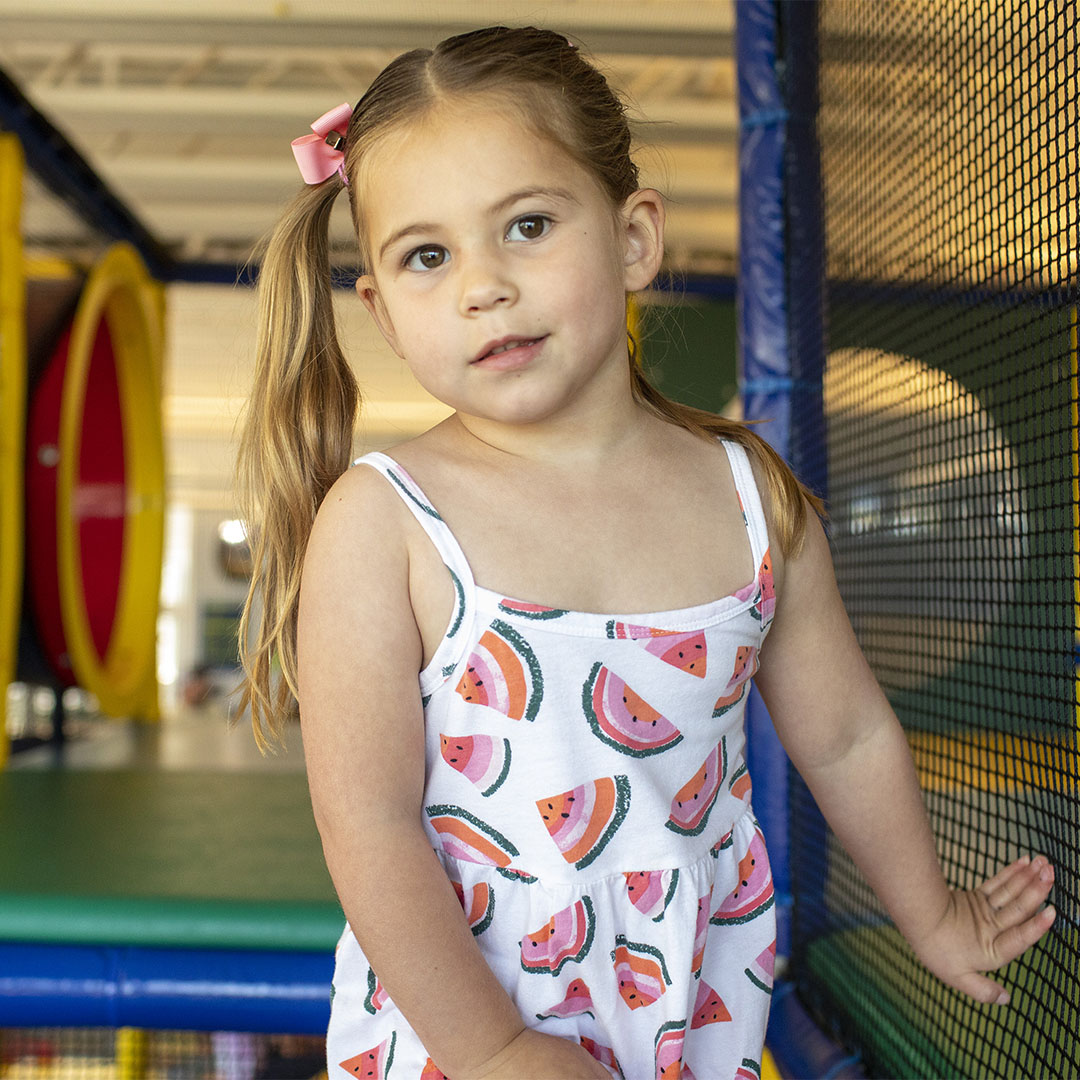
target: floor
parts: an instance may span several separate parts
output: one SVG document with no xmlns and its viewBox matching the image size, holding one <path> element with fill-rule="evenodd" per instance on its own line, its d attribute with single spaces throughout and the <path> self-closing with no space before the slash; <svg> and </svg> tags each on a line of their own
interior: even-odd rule
<svg viewBox="0 0 1080 1080">
<path fill-rule="evenodd" d="M 193 770 L 243 772 L 302 772 L 305 765 L 298 721 L 288 723 L 285 749 L 273 756 L 261 756 L 246 718 L 235 722 L 223 702 L 213 701 L 199 707 L 183 706 L 164 716 L 158 724 L 113 719 L 91 714 L 73 716 L 66 725 L 69 736 L 62 745 L 45 744 L 13 754 L 6 768 L 15 769 L 98 769 Z"/>
</svg>

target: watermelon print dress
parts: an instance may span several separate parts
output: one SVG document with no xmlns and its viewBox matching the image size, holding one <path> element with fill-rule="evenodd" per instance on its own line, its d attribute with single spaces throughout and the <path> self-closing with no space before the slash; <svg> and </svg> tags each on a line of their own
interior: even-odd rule
<svg viewBox="0 0 1080 1080">
<path fill-rule="evenodd" d="M 628 1080 L 753 1080 L 758 1077 L 776 955 L 773 885 L 764 843 L 750 806 L 751 786 L 744 759 L 743 707 L 776 604 L 764 517 L 746 453 L 726 442 L 757 574 L 745 587 L 722 599 L 685 609 L 643 614 L 580 613 L 514 600 L 476 585 L 461 549 L 440 515 L 401 466 L 378 452 L 357 461 L 384 474 L 427 532 L 449 570 L 457 593 L 456 609 L 433 659 L 419 676 L 426 723 L 425 826 L 483 954 L 531 1027 L 579 1042 L 612 1072 Z M 433 1080 L 443 1075 L 388 996 L 347 926 L 338 946 L 328 1041 L 329 1080 L 345 1077 Z"/>
</svg>

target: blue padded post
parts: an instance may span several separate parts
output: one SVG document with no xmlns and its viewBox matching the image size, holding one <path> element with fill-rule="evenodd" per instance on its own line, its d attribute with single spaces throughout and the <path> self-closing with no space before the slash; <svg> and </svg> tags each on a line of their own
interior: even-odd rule
<svg viewBox="0 0 1080 1080">
<path fill-rule="evenodd" d="M 784 47 L 785 97 L 788 103 L 785 161 L 785 212 L 790 395 L 796 405 L 789 434 L 788 458 L 801 481 L 822 497 L 828 497 L 826 428 L 822 392 L 825 363 L 825 250 L 823 190 L 817 124 L 819 98 L 818 81 L 818 6 L 815 0 L 780 0 L 780 16 Z"/>
<path fill-rule="evenodd" d="M 778 26 L 775 0 L 742 0 L 736 6 L 736 50 L 740 125 L 739 264 L 736 297 L 740 378 L 745 418 L 771 420 L 756 430 L 784 456 L 788 453 L 791 402 L 785 260 L 784 197 L 784 165 L 787 116 L 777 72 Z M 776 890 L 779 954 L 790 954 L 791 893 L 788 850 L 787 799 L 787 759 L 756 689 L 747 701 L 747 764 L 754 783 L 754 808 L 766 839 Z"/>
<path fill-rule="evenodd" d="M 817 133 L 818 92 L 818 4 L 810 0 L 779 0 L 779 17 L 784 49 L 784 94 L 789 106 L 786 128 L 785 171 L 786 290 L 790 382 L 789 401 L 794 402 L 787 446 L 782 450 L 800 479 L 823 498 L 827 498 L 827 450 L 823 392 L 825 361 L 824 292 L 826 283 L 823 191 Z M 797 881 L 800 900 L 813 909 L 823 909 L 827 875 L 827 826 L 816 805 L 803 801 L 803 834 L 820 836 L 819 858 L 799 858 Z"/>
<path fill-rule="evenodd" d="M 333 955 L 326 953 L 21 944 L 0 944 L 0 1027 L 93 1026 L 212 1031 L 223 1030 L 273 1033 L 324 1034 L 328 1024 Z"/>
<path fill-rule="evenodd" d="M 745 418 L 770 421 L 757 429 L 812 489 L 826 494 L 825 433 L 821 393 L 824 364 L 823 290 L 823 216 L 817 136 L 817 4 L 806 0 L 742 0 L 736 7 L 736 43 L 740 123 L 740 241 L 737 310 L 741 381 Z M 778 952 L 789 955 L 792 907 L 787 794 L 789 763 L 759 696 L 753 693 L 747 706 L 748 766 L 755 781 L 754 804 L 768 844 L 777 894 Z M 824 885 L 823 878 L 799 885 L 817 893 Z"/>
</svg>

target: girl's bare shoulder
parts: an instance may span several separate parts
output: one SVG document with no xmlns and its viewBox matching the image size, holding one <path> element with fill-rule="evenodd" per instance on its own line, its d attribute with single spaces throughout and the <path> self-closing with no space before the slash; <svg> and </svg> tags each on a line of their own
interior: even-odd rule
<svg viewBox="0 0 1080 1080">
<path fill-rule="evenodd" d="M 358 574 L 365 577 L 385 571 L 394 565 L 406 565 L 412 533 L 410 515 L 388 480 L 376 469 L 363 465 L 353 465 L 340 476 L 327 493 L 319 508 L 309 537 L 305 561 L 305 576 L 309 573 L 314 563 L 331 573 Z"/>
<path fill-rule="evenodd" d="M 397 519 L 401 501 L 380 471 L 367 465 L 354 463 L 340 476 L 327 493 L 320 506 L 316 519 L 316 528 L 320 521 L 346 519 L 355 522 L 358 518 L 361 522 L 370 521 L 376 513 L 384 516 L 393 511 L 390 517 Z"/>
</svg>

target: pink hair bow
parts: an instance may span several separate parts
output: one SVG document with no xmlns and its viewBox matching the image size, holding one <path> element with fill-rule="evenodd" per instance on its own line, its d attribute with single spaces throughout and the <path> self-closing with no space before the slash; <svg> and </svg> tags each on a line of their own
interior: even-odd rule
<svg viewBox="0 0 1080 1080">
<path fill-rule="evenodd" d="M 309 185 L 321 183 L 336 171 L 340 173 L 344 182 L 348 183 L 344 170 L 344 153 L 342 148 L 353 108 L 346 102 L 325 113 L 310 125 L 314 134 L 303 136 L 292 141 L 291 145 L 303 179 Z"/>
</svg>

